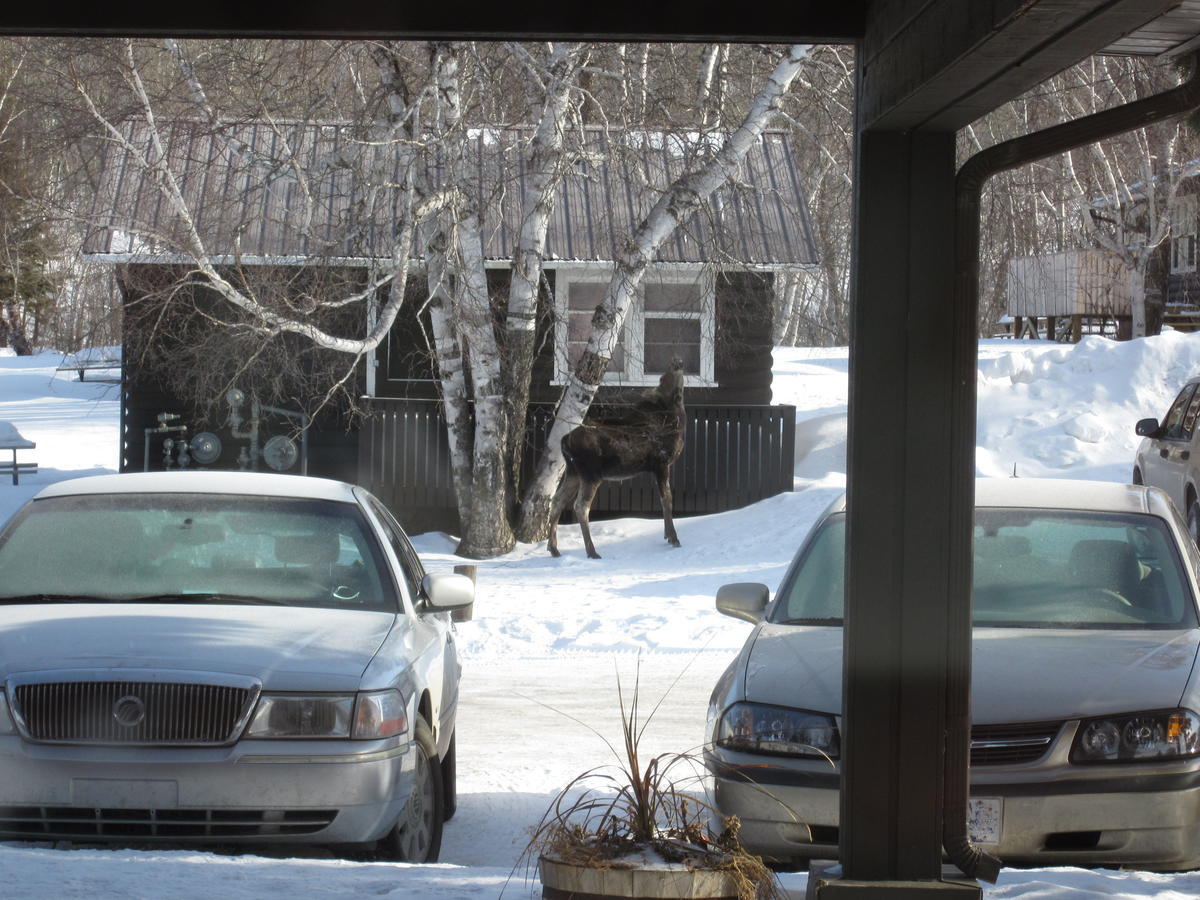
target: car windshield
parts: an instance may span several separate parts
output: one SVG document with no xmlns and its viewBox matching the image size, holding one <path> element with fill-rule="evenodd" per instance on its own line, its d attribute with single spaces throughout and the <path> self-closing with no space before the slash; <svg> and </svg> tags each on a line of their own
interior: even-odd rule
<svg viewBox="0 0 1200 900">
<path fill-rule="evenodd" d="M 1189 628 L 1197 625 L 1196 610 L 1176 547 L 1164 522 L 1156 516 L 1038 509 L 982 508 L 975 510 L 973 619 L 976 626 L 1048 628 Z M 787 575 L 768 616 L 775 623 L 841 625 L 844 599 L 845 518 L 841 513 L 826 520 Z"/>
<path fill-rule="evenodd" d="M 353 504 L 330 501 L 235 495 L 166 493 L 120 494 L 51 497 L 28 505 L 0 536 L 0 602 L 68 602 L 74 600 L 262 604 L 394 611 L 398 608 L 393 587 L 380 578 L 382 554 L 359 509 Z"/>
</svg>

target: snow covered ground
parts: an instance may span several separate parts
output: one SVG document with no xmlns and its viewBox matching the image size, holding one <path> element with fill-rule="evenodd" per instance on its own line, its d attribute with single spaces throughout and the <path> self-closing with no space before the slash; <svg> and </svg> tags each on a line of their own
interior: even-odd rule
<svg viewBox="0 0 1200 900">
<path fill-rule="evenodd" d="M 218 855 L 197 851 L 69 848 L 30 844 L 0 844 L 3 897 L 26 898 L 223 898 L 380 896 L 414 898 L 532 898 L 540 894 L 521 857 L 528 831 L 560 789 L 584 770 L 612 761 L 603 738 L 617 738 L 616 679 L 628 688 L 639 667 L 644 710 L 665 695 L 646 733 L 644 752 L 685 752 L 703 742 L 708 691 L 750 628 L 715 612 L 712 595 L 724 582 L 751 580 L 776 584 L 796 547 L 820 511 L 844 486 L 848 356 L 845 349 L 786 348 L 775 351 L 775 400 L 797 406 L 796 491 L 743 510 L 676 521 L 683 547 L 671 550 L 661 538 L 661 521 L 630 519 L 595 523 L 592 530 L 603 561 L 586 560 L 577 528 L 565 526 L 559 534 L 564 557 L 551 560 L 541 543 L 480 564 L 475 618 L 458 629 L 465 674 L 459 725 L 459 812 L 446 829 L 440 865 L 352 864 L 315 851 L 300 858 Z M 1162 416 L 1186 376 L 1200 371 L 1200 336 L 1168 335 L 1121 344 L 1093 337 L 1074 347 L 1026 341 L 984 341 L 980 347 L 977 469 L 984 476 L 1049 476 L 1126 481 L 1137 441 L 1132 423 L 1143 416 Z M 30 358 L 0 357 L 0 416 L 38 444 L 39 473 L 14 487 L 0 481 L 0 522 L 47 482 L 117 468 L 119 399 L 114 385 L 74 382 L 72 373 L 55 373 L 62 356 L 50 353 Z M 1200 896 L 1200 872 L 1171 875 L 1058 868 L 1003 872 L 987 898 L 1180 898 Z M 414 540 L 431 568 L 454 564 L 452 539 L 429 533 Z M 783 885 L 803 897 L 806 875 L 783 874 Z"/>
</svg>

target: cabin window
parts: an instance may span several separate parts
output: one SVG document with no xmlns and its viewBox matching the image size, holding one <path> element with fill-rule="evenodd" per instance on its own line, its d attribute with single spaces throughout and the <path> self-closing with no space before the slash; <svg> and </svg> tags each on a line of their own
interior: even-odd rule
<svg viewBox="0 0 1200 900">
<path fill-rule="evenodd" d="M 1171 244 L 1171 272 L 1194 272 L 1196 268 L 1197 210 L 1197 196 L 1187 196 L 1177 198 L 1171 212 L 1172 239 Z"/>
<path fill-rule="evenodd" d="M 714 283 L 711 274 L 699 269 L 652 269 L 644 275 L 625 321 L 609 367 L 603 378 L 605 384 L 654 385 L 675 357 L 683 360 L 688 385 L 701 386 L 714 384 Z M 586 348 L 591 331 L 593 314 L 604 298 L 612 272 L 608 267 L 582 268 L 559 268 L 556 275 L 557 306 L 555 383 L 564 383 Z"/>
</svg>

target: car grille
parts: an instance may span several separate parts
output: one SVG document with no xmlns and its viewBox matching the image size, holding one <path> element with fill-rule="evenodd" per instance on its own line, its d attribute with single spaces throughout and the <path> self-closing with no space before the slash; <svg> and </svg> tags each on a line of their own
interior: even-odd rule
<svg viewBox="0 0 1200 900">
<path fill-rule="evenodd" d="M 328 827 L 337 815 L 335 810 L 104 809 L 32 806 L 28 807 L 0 807 L 0 835 L 11 838 L 94 840 L 100 838 L 145 839 L 184 839 L 252 837 L 313 834 Z"/>
<path fill-rule="evenodd" d="M 220 745 L 235 741 L 258 694 L 254 687 L 222 684 L 79 680 L 15 684 L 14 707 L 28 739 L 41 742 L 158 745 Z"/>
<path fill-rule="evenodd" d="M 975 725 L 972 729 L 970 760 L 972 766 L 1007 765 L 1033 762 L 1045 755 L 1061 728 L 1062 722 L 1042 722 L 993 725 Z"/>
</svg>

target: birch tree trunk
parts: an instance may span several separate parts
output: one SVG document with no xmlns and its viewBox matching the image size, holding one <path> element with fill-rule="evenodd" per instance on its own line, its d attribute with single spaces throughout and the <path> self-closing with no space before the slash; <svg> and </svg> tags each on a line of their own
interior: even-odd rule
<svg viewBox="0 0 1200 900">
<path fill-rule="evenodd" d="M 470 365 L 474 423 L 469 485 L 456 484 L 460 510 L 466 508 L 458 554 L 471 558 L 485 558 L 505 553 L 515 545 L 506 504 L 505 444 L 508 433 L 500 350 L 494 330 L 481 233 L 478 192 L 472 189 L 466 171 L 463 152 L 461 94 L 458 54 L 467 48 L 465 44 L 434 44 L 435 75 L 444 133 L 451 137 L 444 143 L 447 151 L 446 170 L 449 184 L 462 186 L 453 207 L 452 245 L 456 275 L 453 285 L 454 316 Z"/>
<path fill-rule="evenodd" d="M 548 528 L 551 501 L 565 466 L 561 454 L 561 439 L 582 422 L 611 359 L 624 322 L 646 268 L 664 242 L 699 209 L 700 204 L 736 172 L 751 147 L 760 140 L 811 49 L 809 45 L 791 45 L 752 103 L 740 127 L 726 138 L 720 150 L 700 169 L 682 175 L 666 190 L 617 255 L 616 265 L 604 299 L 594 314 L 589 342 L 563 391 L 545 453 L 523 502 L 517 534 L 522 541 L 542 540 Z"/>
<path fill-rule="evenodd" d="M 421 235 L 427 269 L 428 302 L 434 343 L 434 350 L 451 458 L 451 472 L 459 521 L 464 524 L 469 519 L 472 478 L 472 419 L 467 387 L 465 361 L 455 324 L 447 258 L 448 236 L 447 215 L 443 215 L 421 227 Z"/>
<path fill-rule="evenodd" d="M 1147 322 L 1145 298 L 1146 294 L 1145 288 L 1146 266 L 1144 261 L 1140 260 L 1129 270 L 1132 329 L 1131 334 L 1133 338 L 1145 337 L 1147 333 Z"/>
<path fill-rule="evenodd" d="M 538 296 L 550 219 L 564 175 L 564 139 L 572 89 L 578 72 L 586 57 L 584 44 L 558 44 L 553 48 L 547 69 L 545 91 L 537 91 L 540 98 L 533 110 L 538 122 L 531 144 L 526 169 L 528 174 L 522 200 L 521 225 L 512 268 L 506 320 L 506 351 L 505 392 L 509 402 L 506 445 L 509 458 L 508 507 L 512 513 L 520 496 L 526 425 L 536 337 Z"/>
</svg>

